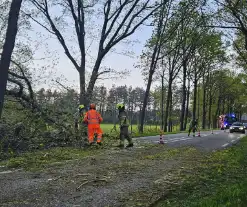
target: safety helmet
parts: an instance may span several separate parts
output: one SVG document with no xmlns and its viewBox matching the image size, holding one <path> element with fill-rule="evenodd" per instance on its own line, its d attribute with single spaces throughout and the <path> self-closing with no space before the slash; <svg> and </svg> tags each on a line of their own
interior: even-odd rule
<svg viewBox="0 0 247 207">
<path fill-rule="evenodd" d="M 117 109 L 121 109 L 125 107 L 125 105 L 121 103 L 118 103 L 117 105 Z"/>
<path fill-rule="evenodd" d="M 78 109 L 79 108 L 80 109 L 84 109 L 85 106 L 83 104 L 79 105 Z"/>
<path fill-rule="evenodd" d="M 91 104 L 90 105 L 90 109 L 96 109 L 96 105 L 93 103 Z"/>
<path fill-rule="evenodd" d="M 124 111 L 125 109 L 125 105 L 121 103 L 117 104 L 117 109 L 120 111 Z"/>
</svg>

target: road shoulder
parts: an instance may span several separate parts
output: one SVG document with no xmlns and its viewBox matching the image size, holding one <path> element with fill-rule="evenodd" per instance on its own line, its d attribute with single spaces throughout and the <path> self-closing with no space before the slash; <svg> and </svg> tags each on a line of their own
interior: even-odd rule
<svg viewBox="0 0 247 207">
<path fill-rule="evenodd" d="M 181 179 L 186 178 L 186 182 L 180 185 L 180 190 L 173 190 L 177 188 L 174 185 L 170 192 L 164 193 L 162 197 L 151 205 L 149 205 L 158 207 L 163 206 L 170 206 L 174 207 L 179 206 L 188 206 L 192 207 L 201 206 L 207 207 L 216 206 L 245 206 L 247 202 L 247 180 L 246 178 L 247 162 L 246 158 L 247 154 L 247 137 L 246 137 L 234 143 L 235 145 L 229 148 L 216 151 L 209 155 L 202 157 L 191 165 L 187 165 L 180 173 Z"/>
</svg>

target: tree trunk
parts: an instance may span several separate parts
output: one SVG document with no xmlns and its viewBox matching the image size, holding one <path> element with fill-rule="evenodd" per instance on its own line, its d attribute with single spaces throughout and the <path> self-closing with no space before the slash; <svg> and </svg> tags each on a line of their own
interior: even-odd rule
<svg viewBox="0 0 247 207">
<path fill-rule="evenodd" d="M 141 112 L 140 125 L 139 130 L 142 134 L 143 133 L 144 127 L 144 125 L 145 113 L 148 102 L 148 100 L 150 92 L 151 85 L 153 76 L 153 73 L 152 70 L 149 74 L 148 81 L 145 93 L 144 95 L 144 99 L 142 108 Z"/>
<path fill-rule="evenodd" d="M 187 126 L 188 115 L 189 113 L 189 108 L 190 94 L 190 81 L 188 77 L 187 95 L 186 93 L 186 108 L 185 113 L 184 124 L 184 128 L 182 129 L 186 130 Z"/>
<path fill-rule="evenodd" d="M 8 20 L 8 24 L 7 28 L 5 41 L 3 47 L 0 63 L 0 113 L 0 117 L 1 119 L 4 101 L 4 97 L 6 89 L 8 76 L 8 72 L 10 64 L 12 54 L 15 44 L 16 35 L 18 30 L 18 22 L 19 14 L 22 2 L 22 0 L 12 0 L 12 2 L 10 8 Z"/>
<path fill-rule="evenodd" d="M 219 95 L 218 99 L 217 106 L 214 117 L 213 123 L 213 127 L 216 128 L 217 128 L 217 118 L 220 113 L 220 108 L 221 96 Z"/>
<path fill-rule="evenodd" d="M 230 104 L 230 101 L 229 94 L 227 98 L 228 100 L 228 113 L 230 113 L 230 106 L 231 108 Z"/>
<path fill-rule="evenodd" d="M 206 90 L 207 88 L 205 82 L 205 78 L 203 74 L 203 105 L 202 120 L 202 129 L 205 129 L 206 127 Z"/>
<path fill-rule="evenodd" d="M 172 122 L 172 110 L 173 106 L 172 101 L 172 91 L 171 89 L 169 101 L 170 102 L 169 105 L 169 120 L 168 118 L 169 122 L 169 126 L 168 129 L 169 127 L 169 132 L 172 132 L 172 125 L 173 127 Z"/>
<path fill-rule="evenodd" d="M 186 108 L 185 110 L 186 102 L 186 86 L 187 70 L 187 64 L 185 60 L 183 62 L 183 78 L 182 93 L 183 96 L 182 99 L 181 111 L 180 118 L 180 131 L 183 131 L 184 129 L 184 120 L 185 112 Z"/>
<path fill-rule="evenodd" d="M 88 85 L 87 90 L 84 94 L 83 93 L 82 95 L 83 91 L 79 92 L 81 93 L 81 97 L 84 97 L 80 100 L 86 105 L 89 105 L 92 98 L 92 96 L 95 84 L 98 77 L 98 70 L 99 70 L 102 59 L 102 55 L 98 54 L 98 56 L 93 69 L 90 80 Z M 85 81 L 80 83 L 81 91 L 84 83 L 84 88 L 85 86 Z M 85 74 L 84 77 L 85 79 Z M 84 90 L 85 92 L 85 89 Z"/>
<path fill-rule="evenodd" d="M 86 101 L 86 93 L 85 88 L 86 90 L 85 81 L 86 83 L 85 76 L 85 60 L 86 59 L 82 58 L 81 63 L 81 67 L 78 69 L 79 73 L 80 89 L 80 100 L 79 98 L 80 104 L 84 104 L 86 106 L 89 104 Z M 85 57 L 84 55 L 83 57 Z"/>
<path fill-rule="evenodd" d="M 170 101 L 171 94 L 172 88 L 171 78 L 169 78 L 168 90 L 166 104 L 165 118 L 164 121 L 164 131 L 167 132 L 168 120 L 169 115 L 169 111 L 170 107 L 169 107 L 171 102 Z"/>
<path fill-rule="evenodd" d="M 225 99 L 223 99 L 222 108 L 222 112 L 224 115 L 225 111 Z"/>
<path fill-rule="evenodd" d="M 212 122 L 212 116 L 211 118 L 212 110 L 212 99 L 213 99 L 212 95 L 212 91 L 211 90 L 213 89 L 210 89 L 209 92 L 209 102 L 208 117 L 208 128 L 211 129 L 209 128 L 213 127 Z"/>
<path fill-rule="evenodd" d="M 193 108 L 192 119 L 195 119 L 196 117 L 196 111 L 197 97 L 197 78 L 195 73 L 194 86 L 194 91 L 193 104 Z"/>
<path fill-rule="evenodd" d="M 200 116 L 200 84 L 198 83 L 197 85 L 199 85 L 199 86 L 197 86 L 197 99 L 198 99 L 197 102 L 198 106 L 197 104 L 198 109 L 197 107 L 197 112 L 198 126 L 199 124 Z"/>
<path fill-rule="evenodd" d="M 156 36 L 157 38 L 152 54 L 151 62 L 150 64 L 148 81 L 144 97 L 143 105 L 141 113 L 141 117 L 139 130 L 142 134 L 143 133 L 145 113 L 145 111 L 147 104 L 149 96 L 151 86 L 154 72 L 155 72 L 157 63 L 159 56 L 161 48 L 161 43 L 162 45 L 161 38 L 162 36 L 164 31 L 164 27 L 163 23 L 164 19 L 165 2 L 162 3 L 164 3 L 161 10 L 159 14 L 159 22 L 158 24 Z"/>
<path fill-rule="evenodd" d="M 161 97 L 161 129 L 164 130 L 164 70 L 163 73 L 161 77 L 162 79 L 162 83 L 161 94 L 162 92 Z"/>
</svg>

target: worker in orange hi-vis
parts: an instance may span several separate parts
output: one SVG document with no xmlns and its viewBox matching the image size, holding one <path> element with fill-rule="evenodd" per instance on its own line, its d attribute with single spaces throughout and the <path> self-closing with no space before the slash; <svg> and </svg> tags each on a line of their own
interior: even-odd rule
<svg viewBox="0 0 247 207">
<path fill-rule="evenodd" d="M 90 108 L 88 112 L 85 114 L 84 118 L 84 122 L 87 124 L 88 128 L 88 139 L 89 145 L 92 145 L 94 142 L 94 135 L 96 132 L 97 136 L 97 144 L 102 145 L 102 141 L 101 143 L 103 131 L 102 130 L 100 127 L 100 123 L 104 120 L 103 119 L 100 114 L 100 113 L 96 111 L 96 107 L 95 104 L 90 104 Z"/>
</svg>

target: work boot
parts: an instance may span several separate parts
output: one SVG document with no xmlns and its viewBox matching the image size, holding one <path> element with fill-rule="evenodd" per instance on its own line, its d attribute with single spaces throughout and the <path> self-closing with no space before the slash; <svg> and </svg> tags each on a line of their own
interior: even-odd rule
<svg viewBox="0 0 247 207">
<path fill-rule="evenodd" d="M 133 147 L 133 143 L 129 143 L 126 147 L 127 148 Z"/>
<path fill-rule="evenodd" d="M 124 144 L 118 144 L 120 145 L 116 146 L 122 149 L 124 148 Z"/>
<path fill-rule="evenodd" d="M 118 146 L 116 147 L 123 148 L 124 148 L 124 140 L 120 140 L 120 142 Z"/>
</svg>

